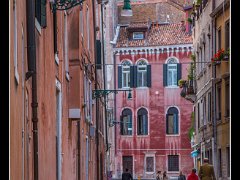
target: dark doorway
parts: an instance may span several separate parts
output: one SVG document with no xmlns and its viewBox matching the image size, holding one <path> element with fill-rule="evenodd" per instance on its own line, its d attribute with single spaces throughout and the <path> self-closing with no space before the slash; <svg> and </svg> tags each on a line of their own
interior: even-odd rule
<svg viewBox="0 0 240 180">
<path fill-rule="evenodd" d="M 133 174 L 133 157 L 131 156 L 123 156 L 123 172 L 125 172 L 126 168 L 127 168 L 130 173 Z"/>
</svg>

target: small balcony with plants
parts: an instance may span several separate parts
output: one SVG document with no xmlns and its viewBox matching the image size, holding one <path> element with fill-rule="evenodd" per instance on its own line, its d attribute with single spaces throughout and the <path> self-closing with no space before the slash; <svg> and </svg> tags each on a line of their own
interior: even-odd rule
<svg viewBox="0 0 240 180">
<path fill-rule="evenodd" d="M 194 86 L 195 82 L 195 59 L 196 59 L 195 55 L 191 55 L 191 58 L 193 62 L 192 61 L 188 69 L 188 76 L 187 80 L 182 79 L 181 78 L 178 82 L 179 87 L 182 88 L 180 95 L 186 99 L 192 102 L 193 103 L 195 102 L 196 98 L 196 94 Z"/>
<path fill-rule="evenodd" d="M 213 65 L 217 65 L 222 63 L 220 62 L 228 62 L 229 60 L 230 51 L 229 49 L 227 50 L 222 49 L 218 50 L 216 54 L 214 54 L 213 58 L 211 60 L 213 64 Z"/>
</svg>

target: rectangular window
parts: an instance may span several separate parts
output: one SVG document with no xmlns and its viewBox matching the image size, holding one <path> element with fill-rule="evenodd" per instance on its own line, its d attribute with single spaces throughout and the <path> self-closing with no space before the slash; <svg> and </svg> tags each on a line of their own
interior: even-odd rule
<svg viewBox="0 0 240 180">
<path fill-rule="evenodd" d="M 57 13 L 55 12 L 53 12 L 53 25 L 54 39 L 54 53 L 58 53 L 57 42 Z"/>
<path fill-rule="evenodd" d="M 123 66 L 122 69 L 122 79 L 123 77 L 122 81 L 123 83 L 122 87 L 125 88 L 129 88 L 130 86 L 130 66 Z"/>
<path fill-rule="evenodd" d="M 220 148 L 218 151 L 218 174 L 219 172 L 218 177 L 222 177 L 222 153 Z"/>
<path fill-rule="evenodd" d="M 203 99 L 201 99 L 200 104 L 200 127 L 202 127 L 204 125 L 203 120 Z"/>
<path fill-rule="evenodd" d="M 177 64 L 168 64 L 167 68 L 168 68 L 167 72 L 168 71 L 167 77 L 168 76 L 167 78 L 168 82 L 168 86 L 177 86 Z"/>
<path fill-rule="evenodd" d="M 227 158 L 226 156 L 227 160 L 227 176 L 230 177 L 230 148 L 228 147 L 226 147 L 226 154 Z"/>
<path fill-rule="evenodd" d="M 212 164 L 213 164 L 212 159 L 212 149 L 210 147 L 209 152 L 209 163 Z"/>
<path fill-rule="evenodd" d="M 92 122 L 92 92 L 91 94 L 92 90 L 92 86 L 91 81 L 88 77 L 87 75 L 89 70 L 90 69 L 86 67 L 86 70 L 84 72 L 84 99 L 85 103 L 84 101 L 85 107 L 85 118 L 86 122 Z M 90 67 L 89 65 L 88 67 Z"/>
<path fill-rule="evenodd" d="M 206 96 L 204 96 L 203 101 L 203 122 L 205 126 L 206 124 Z"/>
<path fill-rule="evenodd" d="M 229 42 L 230 35 L 230 31 L 229 27 L 230 29 L 229 25 L 229 21 L 230 20 L 226 21 L 225 26 L 225 49 L 226 51 L 229 47 Z"/>
<path fill-rule="evenodd" d="M 90 48 L 90 32 L 89 25 L 90 27 L 89 22 L 90 24 L 89 19 L 89 10 L 87 6 L 87 19 L 86 17 L 87 21 L 87 46 L 89 50 Z"/>
<path fill-rule="evenodd" d="M 64 13 L 64 49 L 65 53 L 64 51 L 65 66 L 65 72 L 66 78 L 69 82 L 70 79 L 69 74 L 69 66 L 68 51 L 68 28 L 67 23 L 68 25 L 67 18 L 67 13 Z"/>
<path fill-rule="evenodd" d="M 41 27 L 45 28 L 43 27 L 46 27 L 47 23 L 46 25 L 46 0 L 35 0 L 35 16 L 37 20 L 41 26 Z"/>
<path fill-rule="evenodd" d="M 143 32 L 133 32 L 133 39 L 143 39 L 144 37 L 144 36 Z"/>
<path fill-rule="evenodd" d="M 179 171 L 179 155 L 168 155 L 168 171 Z"/>
<path fill-rule="evenodd" d="M 221 120 L 221 84 L 220 82 L 217 86 L 217 120 Z"/>
<path fill-rule="evenodd" d="M 208 122 L 211 122 L 212 121 L 211 117 L 212 119 L 212 101 L 211 92 L 209 92 L 208 95 Z"/>
<path fill-rule="evenodd" d="M 178 134 L 178 119 L 177 114 L 167 114 L 167 134 Z"/>
<path fill-rule="evenodd" d="M 221 26 L 218 30 L 218 50 L 222 49 L 221 48 Z"/>
<path fill-rule="evenodd" d="M 200 103 L 198 101 L 197 111 L 198 111 L 197 115 L 198 119 L 197 117 L 198 126 L 198 130 L 200 127 Z"/>
<path fill-rule="evenodd" d="M 138 65 L 137 68 L 137 73 L 138 71 L 137 77 L 138 81 L 137 83 L 138 87 L 146 87 L 147 85 L 147 68 L 144 64 L 142 67 L 142 65 Z"/>
<path fill-rule="evenodd" d="M 15 78 L 17 85 L 19 84 L 19 80 L 18 67 L 18 60 L 17 56 L 18 58 L 17 52 L 18 54 L 18 42 L 17 29 L 18 31 L 17 22 L 17 8 L 16 1 L 14 1 L 13 8 L 14 18 L 13 16 L 14 20 L 14 72 Z"/>
<path fill-rule="evenodd" d="M 132 135 L 132 126 L 131 115 L 125 115 L 127 116 L 123 116 L 122 121 L 122 135 Z"/>
<path fill-rule="evenodd" d="M 154 172 L 154 157 L 146 157 L 146 172 Z"/>
<path fill-rule="evenodd" d="M 148 133 L 148 126 L 147 115 L 138 115 L 138 135 L 147 135 Z"/>
<path fill-rule="evenodd" d="M 80 10 L 79 16 L 81 17 L 79 19 L 80 19 L 80 22 L 79 25 L 80 25 L 80 32 L 83 38 L 83 26 L 84 26 L 84 23 L 83 23 L 83 9 L 82 8 Z M 81 7 L 81 6 L 80 6 Z"/>
<path fill-rule="evenodd" d="M 225 86 L 225 94 L 226 92 L 225 97 L 225 117 L 229 117 L 230 115 L 230 102 L 229 98 L 230 100 L 230 95 L 229 90 L 230 92 L 229 85 L 229 81 L 224 82 L 226 83 Z"/>
</svg>

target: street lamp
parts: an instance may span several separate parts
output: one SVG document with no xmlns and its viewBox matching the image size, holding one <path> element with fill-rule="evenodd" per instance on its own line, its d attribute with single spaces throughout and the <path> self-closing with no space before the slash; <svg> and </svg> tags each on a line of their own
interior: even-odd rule
<svg viewBox="0 0 240 180">
<path fill-rule="evenodd" d="M 124 0 L 124 4 L 123 8 L 121 12 L 121 16 L 133 16 L 132 10 L 131 7 L 130 0 Z"/>
<path fill-rule="evenodd" d="M 114 90 L 116 89 L 110 90 L 102 90 L 96 89 L 98 90 L 94 90 L 92 91 L 93 95 L 92 97 L 95 98 L 100 98 L 105 96 L 111 93 L 117 94 L 119 91 L 126 91 L 124 92 L 128 91 L 128 99 L 131 100 L 132 98 L 131 89 L 126 89 Z"/>
<path fill-rule="evenodd" d="M 55 10 L 66 10 L 78 5 L 81 5 L 82 4 L 84 0 L 50 0 L 50 1 L 52 4 L 52 11 L 55 12 L 57 11 Z"/>
</svg>

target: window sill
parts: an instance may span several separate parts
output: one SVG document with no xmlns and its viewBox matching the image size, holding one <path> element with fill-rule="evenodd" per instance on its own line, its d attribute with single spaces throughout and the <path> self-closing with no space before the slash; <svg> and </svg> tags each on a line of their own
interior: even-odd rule
<svg viewBox="0 0 240 180">
<path fill-rule="evenodd" d="M 148 87 L 136 87 L 136 89 L 148 89 Z"/>
<path fill-rule="evenodd" d="M 176 136 L 174 137 L 179 136 L 180 136 L 180 134 L 166 134 L 167 137 L 174 136 L 172 137 Z"/>
<path fill-rule="evenodd" d="M 140 137 L 149 137 L 149 135 L 138 135 L 138 134 L 135 136 Z"/>
<path fill-rule="evenodd" d="M 35 26 L 39 34 L 41 35 L 41 26 L 36 17 L 35 20 Z"/>
<path fill-rule="evenodd" d="M 55 53 L 55 61 L 58 66 L 59 64 L 59 62 L 58 53 Z"/>
<path fill-rule="evenodd" d="M 177 86 L 167 86 L 164 88 L 170 88 L 170 89 L 172 88 L 175 89 L 173 88 L 177 89 L 181 87 Z"/>
<path fill-rule="evenodd" d="M 133 137 L 133 135 L 121 135 L 121 137 Z"/>
<path fill-rule="evenodd" d="M 66 78 L 69 83 L 70 79 L 69 72 L 66 72 Z"/>
<path fill-rule="evenodd" d="M 17 86 L 19 83 L 19 74 L 16 67 L 14 69 L 15 78 Z"/>
</svg>

